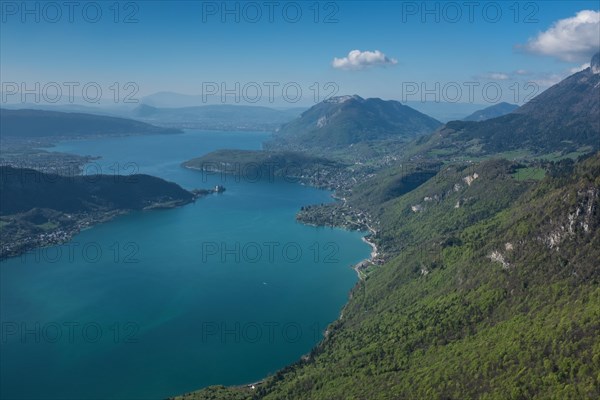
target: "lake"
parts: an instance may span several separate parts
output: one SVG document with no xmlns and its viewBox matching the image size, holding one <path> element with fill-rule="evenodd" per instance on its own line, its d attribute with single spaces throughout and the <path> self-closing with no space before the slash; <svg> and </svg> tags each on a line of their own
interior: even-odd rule
<svg viewBox="0 0 600 400">
<path fill-rule="evenodd" d="M 86 167 L 86 173 L 124 174 L 145 173 L 173 181 L 188 189 L 225 185 L 227 190 L 176 209 L 130 213 L 81 232 L 64 245 L 35 250 L 25 255 L 3 261 L 0 265 L 1 370 L 0 397 L 19 399 L 159 399 L 215 384 L 233 385 L 254 382 L 301 358 L 320 340 L 327 325 L 338 317 L 357 278 L 350 266 L 368 257 L 371 248 L 361 241 L 362 233 L 328 228 L 316 228 L 297 223 L 294 216 L 301 206 L 332 201 L 331 193 L 284 180 L 238 174 L 226 175 L 188 170 L 179 166 L 182 162 L 220 148 L 260 149 L 268 133 L 187 131 L 182 134 L 93 139 L 63 142 L 51 150 L 103 157 Z"/>
</svg>

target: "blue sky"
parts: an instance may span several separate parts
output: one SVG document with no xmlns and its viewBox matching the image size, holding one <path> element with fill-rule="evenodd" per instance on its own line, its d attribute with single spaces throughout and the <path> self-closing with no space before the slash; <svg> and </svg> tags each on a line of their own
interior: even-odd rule
<svg viewBox="0 0 600 400">
<path fill-rule="evenodd" d="M 362 96 L 416 100 L 423 88 L 460 86 L 466 91 L 465 82 L 497 82 L 503 89 L 503 100 L 511 101 L 516 92 L 508 87 L 517 84 L 522 90 L 526 82 L 535 82 L 542 89 L 568 75 L 570 70 L 585 63 L 600 41 L 571 23 L 548 33 L 558 21 L 574 17 L 582 10 L 598 11 L 599 1 L 478 2 L 470 9 L 461 2 L 371 2 L 349 1 L 327 2 L 277 2 L 270 21 L 269 2 L 230 2 L 225 5 L 232 13 L 223 16 L 223 2 L 163 2 L 157 1 L 121 2 L 116 12 L 113 2 L 81 2 L 73 11 L 73 22 L 69 21 L 69 11 L 61 3 L 29 2 L 27 14 L 20 2 L 2 2 L 0 43 L 1 82 L 97 82 L 106 89 L 112 82 L 135 82 L 139 88 L 138 98 L 161 90 L 200 95 L 207 82 L 234 84 L 277 82 L 276 97 L 281 95 L 281 85 L 295 81 L 303 91 L 302 105 L 312 100 L 314 81 L 321 87 L 320 96 L 326 95 L 325 83 L 333 82 L 339 94 L 358 94 Z M 353 50 L 380 52 L 384 58 L 351 65 L 344 58 Z M 567 35 L 583 35 L 584 48 L 566 51 L 551 40 L 575 40 Z M 410 84 L 417 84 L 419 92 L 410 98 L 404 92 Z M 544 45 L 538 34 L 557 35 Z M 96 23 L 91 23 L 98 8 L 103 13 Z M 341 69 L 332 66 L 333 58 L 340 58 Z M 298 9 L 303 13 L 296 23 L 292 23 Z M 124 23 L 124 19 L 131 14 L 135 23 Z M 457 101 L 470 101 L 464 92 Z M 590 25 L 593 33 L 599 28 L 597 23 Z M 56 18 L 56 3 L 62 15 Z M 257 8 L 262 13 L 254 23 Z M 525 91 L 514 100 L 522 100 Z M 431 12 L 424 15 L 424 6 Z"/>
</svg>

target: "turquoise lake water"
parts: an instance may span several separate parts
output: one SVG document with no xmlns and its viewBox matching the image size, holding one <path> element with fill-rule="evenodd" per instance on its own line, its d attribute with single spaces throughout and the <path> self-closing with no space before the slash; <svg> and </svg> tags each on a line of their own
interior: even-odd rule
<svg viewBox="0 0 600 400">
<path fill-rule="evenodd" d="M 361 241 L 361 233 L 328 228 L 316 228 L 297 223 L 293 217 L 302 205 L 331 202 L 330 193 L 290 182 L 240 175 L 224 176 L 183 169 L 181 162 L 220 148 L 260 149 L 267 133 L 189 131 L 184 134 L 95 139 L 64 142 L 52 150 L 103 157 L 88 166 L 88 173 L 146 173 L 174 181 L 186 188 L 208 188 L 220 183 L 227 188 L 226 193 L 205 197 L 189 205 L 175 209 L 132 213 L 81 232 L 67 244 L 34 251 L 0 263 L 1 375 L 0 390 L 1 398 L 30 399 L 159 399 L 215 384 L 241 384 L 254 382 L 296 360 L 318 343 L 327 324 L 336 319 L 358 277 L 350 266 L 368 257 L 371 248 Z"/>
</svg>

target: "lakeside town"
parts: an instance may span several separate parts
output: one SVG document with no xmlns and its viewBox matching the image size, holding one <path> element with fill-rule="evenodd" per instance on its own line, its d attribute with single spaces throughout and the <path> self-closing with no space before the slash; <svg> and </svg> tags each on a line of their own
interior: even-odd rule
<svg viewBox="0 0 600 400">
<path fill-rule="evenodd" d="M 66 243 L 83 230 L 98 224 L 110 221 L 118 216 L 130 213 L 131 209 L 112 209 L 89 211 L 83 211 L 75 213 L 65 213 L 54 210 L 39 208 L 35 208 L 24 213 L 9 215 L 0 217 L 0 260 L 21 255 L 35 249 Z M 167 200 L 163 201 L 154 201 L 147 204 L 142 210 L 170 209 L 184 205 L 190 202 L 178 200 Z M 192 195 L 191 201 L 212 194 L 222 193 L 227 189 L 223 186 L 218 185 L 210 189 L 195 189 L 191 191 Z"/>
<path fill-rule="evenodd" d="M 65 214 L 45 209 L 34 209 L 26 213 L 2 217 L 0 221 L 1 230 L 0 237 L 2 244 L 0 248 L 0 260 L 25 254 L 35 249 L 66 243 L 81 231 L 94 225 L 112 220 L 117 216 L 127 212 L 123 210 L 117 210 L 97 212 L 85 212 L 74 214 Z"/>
</svg>

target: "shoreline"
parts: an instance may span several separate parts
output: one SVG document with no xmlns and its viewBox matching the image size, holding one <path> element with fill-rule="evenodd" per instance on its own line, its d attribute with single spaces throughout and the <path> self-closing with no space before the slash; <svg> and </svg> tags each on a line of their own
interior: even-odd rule
<svg viewBox="0 0 600 400">
<path fill-rule="evenodd" d="M 90 229 L 98 225 L 112 221 L 119 216 L 126 215 L 133 210 L 127 210 L 118 209 L 109 211 L 99 212 L 97 214 L 76 218 L 75 225 L 66 229 L 62 227 L 63 229 L 56 228 L 52 231 L 39 234 L 35 237 L 38 239 L 34 242 L 24 243 L 21 245 L 10 243 L 14 246 L 10 248 L 3 248 L 0 254 L 0 262 L 4 262 L 14 258 L 25 256 L 34 252 L 54 246 L 60 246 L 72 240 L 76 236 L 82 232 Z M 55 235 L 50 239 L 46 239 L 41 235 Z"/>
<path fill-rule="evenodd" d="M 359 281 L 365 278 L 363 270 L 376 263 L 379 254 L 379 250 L 377 246 L 373 241 L 369 240 L 369 237 L 378 233 L 367 221 L 356 220 L 363 212 L 352 212 L 349 222 L 348 219 L 345 224 L 340 224 L 333 221 L 329 224 L 323 222 L 322 214 L 311 220 L 307 220 L 300 215 L 306 211 L 305 207 L 309 209 L 313 207 L 311 205 L 303 207 L 296 215 L 296 222 L 305 225 L 320 228 L 334 228 L 343 229 L 349 231 L 358 231 L 365 232 L 365 235 L 361 237 L 362 241 L 371 247 L 371 251 L 369 257 L 362 260 L 357 263 L 350 266 L 357 274 Z M 351 212 L 353 208 L 349 206 L 347 199 L 342 196 L 338 196 L 334 190 L 330 197 L 335 200 L 331 203 L 324 204 L 325 206 L 339 204 L 343 207 L 347 207 Z M 350 224 L 354 225 L 358 229 L 353 229 Z M 319 207 L 323 208 L 323 204 Z"/>
<path fill-rule="evenodd" d="M 68 214 L 60 212 L 64 215 L 71 215 L 73 218 L 74 225 L 68 227 L 60 226 L 51 231 L 40 233 L 36 235 L 36 240 L 25 243 L 18 242 L 14 243 L 9 242 L 3 243 L 3 247 L 0 251 L 0 262 L 4 262 L 13 258 L 22 257 L 35 251 L 55 246 L 60 246 L 71 241 L 82 232 L 102 224 L 110 222 L 118 217 L 128 215 L 135 211 L 142 212 L 149 212 L 174 209 L 193 203 L 198 199 L 204 197 L 205 193 L 199 195 L 195 195 L 193 199 L 189 201 L 176 201 L 165 203 L 156 202 L 138 210 L 134 209 L 118 209 L 98 211 L 88 214 Z M 3 216 L 8 218 L 18 214 Z M 8 243 L 12 246 L 10 248 L 6 247 Z M 48 239 L 47 236 L 53 236 Z"/>
<path fill-rule="evenodd" d="M 379 254 L 376 244 L 368 239 L 368 236 L 362 236 L 362 241 L 370 246 L 372 250 L 369 258 L 363 260 L 356 264 L 352 266 L 353 270 L 357 273 L 359 280 L 364 280 L 365 278 L 363 270 L 374 264 L 376 259 Z"/>
</svg>

